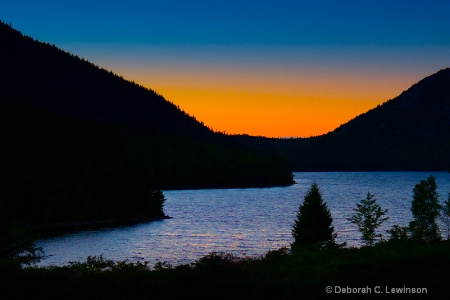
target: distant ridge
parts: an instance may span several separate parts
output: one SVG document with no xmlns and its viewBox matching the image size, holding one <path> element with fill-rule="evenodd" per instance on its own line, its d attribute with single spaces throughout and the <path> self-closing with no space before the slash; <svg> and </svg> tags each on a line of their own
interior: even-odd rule
<svg viewBox="0 0 450 300">
<path fill-rule="evenodd" d="M 286 140 L 258 138 L 246 136 L 235 136 L 237 141 L 248 146 L 269 152 L 275 151 L 289 161 L 292 170 L 299 171 L 364 171 L 387 170 L 450 170 L 450 69 L 446 68 L 421 80 L 397 97 L 362 114 L 331 132 L 318 137 Z"/>
<path fill-rule="evenodd" d="M 283 186 L 293 184 L 292 175 L 285 162 L 278 157 L 261 153 L 241 146 L 228 136 L 214 132 L 153 91 L 128 81 L 85 60 L 50 45 L 35 40 L 0 22 L 0 169 L 0 218 L 36 222 L 106 218 L 145 216 L 150 191 L 154 189 L 176 189 Z"/>
</svg>

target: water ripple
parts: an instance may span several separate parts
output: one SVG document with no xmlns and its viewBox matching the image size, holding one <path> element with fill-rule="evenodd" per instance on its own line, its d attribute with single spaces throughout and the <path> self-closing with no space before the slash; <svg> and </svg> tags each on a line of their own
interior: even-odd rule
<svg viewBox="0 0 450 300">
<path fill-rule="evenodd" d="M 211 252 L 230 252 L 236 255 L 253 257 L 263 255 L 269 251 L 289 246 L 292 241 L 291 229 L 299 206 L 312 182 L 316 181 L 333 216 L 333 225 L 338 235 L 338 242 L 347 242 L 348 246 L 360 245 L 360 235 L 355 226 L 348 221 L 357 202 L 366 197 L 367 192 L 371 192 L 383 208 L 387 208 L 389 219 L 380 230 L 382 234 L 395 223 L 406 227 L 412 216 L 410 210 L 413 188 L 416 183 L 429 176 L 430 172 L 311 172 L 309 173 L 295 173 L 296 184 L 286 188 L 194 190 L 174 191 L 164 191 L 166 198 L 165 212 L 174 218 L 134 226 L 81 232 L 38 241 L 38 246 L 42 246 L 47 256 L 39 265 L 63 265 L 70 261 L 83 260 L 89 255 L 98 255 L 103 254 L 105 258 L 113 259 L 146 260 L 152 263 L 167 262 L 173 265 L 190 263 Z M 436 178 L 441 199 L 445 200 L 450 189 L 450 174 L 443 172 L 432 173 Z"/>
</svg>

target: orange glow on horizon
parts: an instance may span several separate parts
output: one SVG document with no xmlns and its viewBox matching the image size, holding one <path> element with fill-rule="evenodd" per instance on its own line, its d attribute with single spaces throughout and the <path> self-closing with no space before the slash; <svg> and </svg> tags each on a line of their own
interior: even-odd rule
<svg viewBox="0 0 450 300">
<path fill-rule="evenodd" d="M 182 109 L 216 131 L 225 132 L 229 134 L 245 134 L 272 137 L 306 137 L 320 135 L 332 130 L 360 114 L 374 107 L 377 103 L 339 99 L 334 99 L 331 106 L 326 99 L 321 99 L 310 96 L 305 99 L 285 94 L 264 94 L 240 92 L 213 91 L 189 89 L 169 89 L 165 90 L 159 89 L 158 93 L 177 104 Z"/>
<path fill-rule="evenodd" d="M 301 76 L 287 72 L 273 77 L 266 73 L 225 72 L 214 76 L 206 74 L 208 70 L 200 72 L 169 72 L 161 70 L 152 73 L 135 70 L 128 71 L 137 82 L 154 90 L 215 131 L 225 132 L 229 134 L 245 134 L 270 137 L 307 137 L 321 135 L 333 130 L 357 116 L 398 95 L 401 92 L 393 92 L 399 84 L 383 89 L 379 88 L 380 81 L 358 74 L 321 76 L 308 74 Z M 385 83 L 390 81 L 390 78 L 384 78 Z"/>
<path fill-rule="evenodd" d="M 74 53 L 85 53 L 89 59 L 123 77 L 155 91 L 215 131 L 225 132 L 231 134 L 245 134 L 272 137 L 307 137 L 325 134 L 365 112 L 395 97 L 415 83 L 439 70 L 448 57 L 448 46 L 439 47 L 363 46 L 347 47 L 338 45 L 334 47 L 306 46 L 270 46 L 266 47 L 242 45 L 238 46 L 204 45 L 155 45 L 75 44 L 66 46 Z M 423 53 L 434 53 L 430 57 Z"/>
</svg>

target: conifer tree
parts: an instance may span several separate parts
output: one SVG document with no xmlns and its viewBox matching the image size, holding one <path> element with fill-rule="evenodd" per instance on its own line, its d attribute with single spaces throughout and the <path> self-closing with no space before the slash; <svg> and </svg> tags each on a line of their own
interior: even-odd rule
<svg viewBox="0 0 450 300">
<path fill-rule="evenodd" d="M 150 192 L 150 201 L 148 201 L 148 213 L 150 213 L 157 217 L 165 217 L 163 209 L 165 200 L 166 200 L 164 195 L 162 191 L 158 189 L 152 189 Z"/>
<path fill-rule="evenodd" d="M 376 201 L 373 194 L 368 193 L 366 198 L 361 200 L 360 203 L 357 203 L 357 207 L 353 209 L 355 213 L 347 220 L 358 226 L 358 230 L 362 233 L 362 238 L 364 242 L 367 246 L 373 246 L 377 238 L 381 238 L 382 234 L 376 234 L 376 229 L 384 222 L 390 218 L 388 217 L 384 217 L 388 209 L 384 210 L 381 207 Z"/>
<path fill-rule="evenodd" d="M 443 218 L 446 226 L 447 234 L 447 240 L 449 240 L 450 238 L 450 193 L 448 194 L 448 198 L 445 202 L 444 200 L 443 211 Z"/>
<path fill-rule="evenodd" d="M 441 205 L 439 203 L 435 179 L 432 175 L 426 180 L 422 180 L 413 188 L 413 198 L 411 212 L 412 210 L 413 218 L 409 225 L 409 229 L 412 235 L 412 239 L 428 242 L 437 241 L 441 239 L 439 228 L 436 221 L 440 214 Z"/>
<path fill-rule="evenodd" d="M 292 234 L 294 238 L 294 243 L 290 246 L 294 250 L 301 248 L 315 249 L 326 246 L 336 246 L 334 228 L 331 224 L 333 220 L 330 212 L 326 204 L 323 200 L 317 184 L 314 182 L 304 198 L 304 202 L 299 206 L 299 210 L 297 214 L 297 218 L 292 229 Z"/>
</svg>

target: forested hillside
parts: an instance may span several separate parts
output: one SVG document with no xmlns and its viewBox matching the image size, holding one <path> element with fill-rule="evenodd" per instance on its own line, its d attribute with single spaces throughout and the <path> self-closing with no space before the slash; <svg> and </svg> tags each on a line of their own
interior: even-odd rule
<svg viewBox="0 0 450 300">
<path fill-rule="evenodd" d="M 61 50 L 54 46 L 36 41 L 5 24 L 0 22 L 0 168 L 1 182 L 0 199 L 2 220 L 34 221 L 39 222 L 98 217 L 111 217 L 152 213 L 150 191 L 161 189 L 280 186 L 293 184 L 292 175 L 285 162 L 278 157 L 259 153 L 239 145 L 229 137 L 214 132 L 153 91 L 128 81 L 85 60 Z"/>
<path fill-rule="evenodd" d="M 235 136 L 236 141 L 244 145 L 271 153 L 276 152 L 289 161 L 292 170 L 299 171 L 340 171 L 408 170 L 450 170 L 450 69 L 446 68 L 422 80 L 394 99 L 390 100 L 342 125 L 330 133 L 318 137 L 295 139 L 269 139 L 260 137 L 240 136 Z"/>
</svg>

